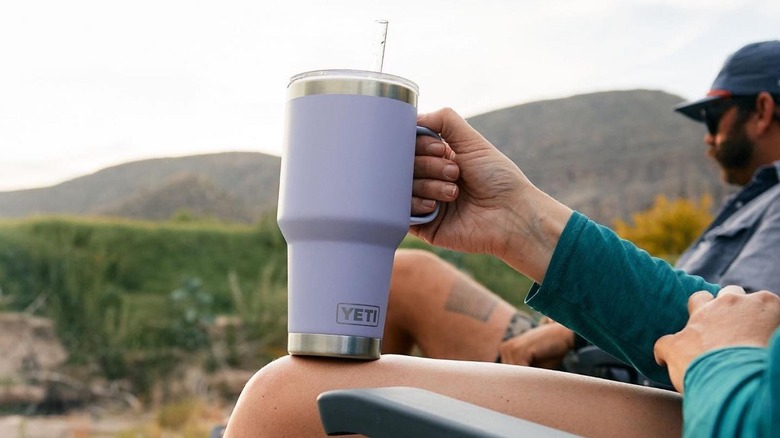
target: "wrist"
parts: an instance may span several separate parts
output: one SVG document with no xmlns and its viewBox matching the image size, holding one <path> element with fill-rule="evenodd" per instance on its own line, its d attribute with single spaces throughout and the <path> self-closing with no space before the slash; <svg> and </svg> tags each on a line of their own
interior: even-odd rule
<svg viewBox="0 0 780 438">
<path fill-rule="evenodd" d="M 578 334 L 572 331 L 572 345 L 571 349 L 576 351 L 589 345 L 591 345 L 590 344 L 585 338 Z"/>
<path fill-rule="evenodd" d="M 518 192 L 515 198 L 511 200 L 506 209 L 510 212 L 504 227 L 499 227 L 501 235 L 496 240 L 500 242 L 494 255 L 533 280 L 541 283 L 561 235 L 573 211 L 557 201 L 528 182 Z"/>
</svg>

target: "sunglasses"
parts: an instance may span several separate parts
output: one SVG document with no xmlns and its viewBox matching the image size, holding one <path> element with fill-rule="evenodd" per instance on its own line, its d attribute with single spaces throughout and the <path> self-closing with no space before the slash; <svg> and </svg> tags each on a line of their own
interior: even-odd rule
<svg viewBox="0 0 780 438">
<path fill-rule="evenodd" d="M 731 96 L 714 102 L 702 109 L 702 116 L 705 124 L 710 135 L 715 136 L 717 133 L 720 121 L 725 113 L 731 108 L 736 106 L 748 111 L 755 108 L 756 96 Z"/>
</svg>

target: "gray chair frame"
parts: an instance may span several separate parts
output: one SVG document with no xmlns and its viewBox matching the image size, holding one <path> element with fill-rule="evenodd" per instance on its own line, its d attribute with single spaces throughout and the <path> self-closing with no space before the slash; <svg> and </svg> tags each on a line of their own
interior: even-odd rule
<svg viewBox="0 0 780 438">
<path fill-rule="evenodd" d="M 326 433 L 332 435 L 360 434 L 376 438 L 401 437 L 442 437 L 465 438 L 488 437 L 573 437 L 574 435 L 529 421 L 504 414 L 430 391 L 408 387 L 386 387 L 382 388 L 345 389 L 323 392 L 317 399 L 321 420 Z"/>
</svg>

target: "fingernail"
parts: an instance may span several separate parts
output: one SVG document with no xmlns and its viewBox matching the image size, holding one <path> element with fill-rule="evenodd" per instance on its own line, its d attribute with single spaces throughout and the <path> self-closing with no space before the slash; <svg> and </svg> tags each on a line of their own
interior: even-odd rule
<svg viewBox="0 0 780 438">
<path fill-rule="evenodd" d="M 439 142 L 434 142 L 428 145 L 428 153 L 431 155 L 439 157 L 443 156 L 446 150 L 445 146 L 443 143 Z"/>
<path fill-rule="evenodd" d="M 449 178 L 449 179 L 453 180 L 457 179 L 459 171 L 458 166 L 453 164 L 449 164 L 444 167 L 442 171 L 445 177 Z"/>
<path fill-rule="evenodd" d="M 436 204 L 437 203 L 433 200 L 425 199 L 421 201 L 422 206 L 428 208 L 434 208 Z"/>
<path fill-rule="evenodd" d="M 447 196 L 454 197 L 456 193 L 457 189 L 457 186 L 453 184 L 449 184 L 444 188 L 444 192 Z"/>
</svg>

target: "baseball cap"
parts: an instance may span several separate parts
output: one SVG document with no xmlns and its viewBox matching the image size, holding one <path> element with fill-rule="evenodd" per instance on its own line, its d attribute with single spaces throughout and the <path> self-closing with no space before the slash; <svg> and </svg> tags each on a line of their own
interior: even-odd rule
<svg viewBox="0 0 780 438">
<path fill-rule="evenodd" d="M 698 100 L 683 103 L 676 106 L 675 110 L 697 121 L 703 121 L 702 110 L 708 103 L 734 95 L 755 95 L 761 92 L 767 92 L 774 95 L 780 95 L 780 40 L 773 40 L 748 44 L 729 56 L 715 79 L 707 96 Z"/>
</svg>

